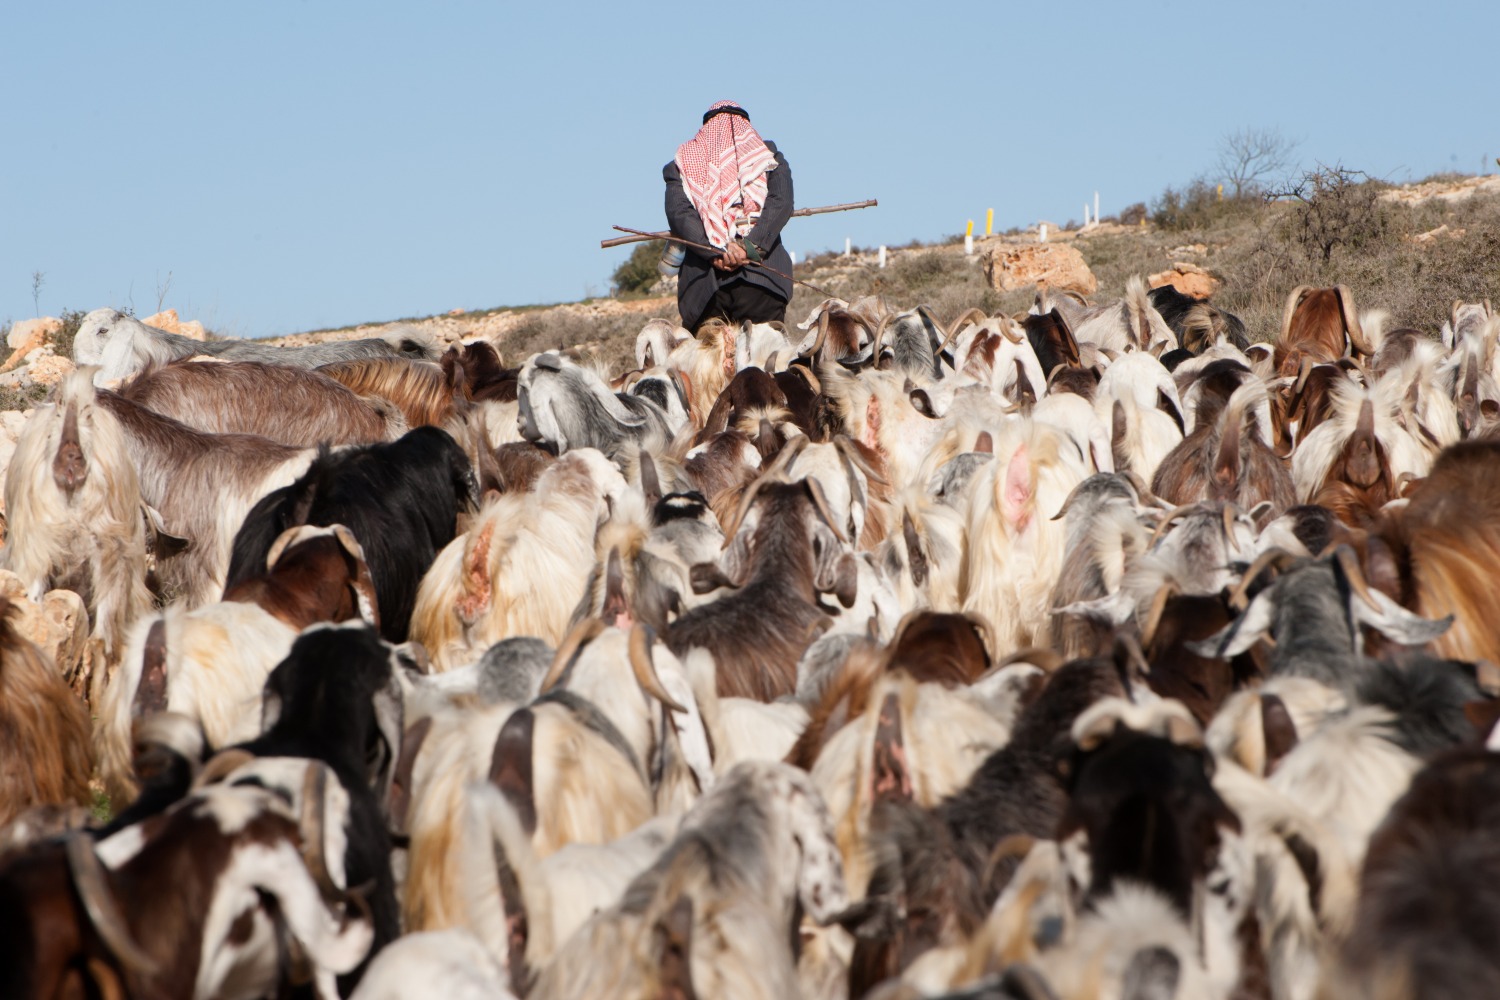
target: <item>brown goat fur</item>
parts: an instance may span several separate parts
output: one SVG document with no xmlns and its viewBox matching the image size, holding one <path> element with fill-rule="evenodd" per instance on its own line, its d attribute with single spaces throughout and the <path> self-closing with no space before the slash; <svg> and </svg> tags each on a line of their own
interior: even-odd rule
<svg viewBox="0 0 1500 1000">
<path fill-rule="evenodd" d="M 368 569 L 359 554 L 353 552 L 334 534 L 323 534 L 288 546 L 265 573 L 242 581 L 228 589 L 223 596 L 224 601 L 254 603 L 276 618 L 299 630 L 320 622 L 339 622 L 362 617 L 356 586 L 370 587 L 369 599 L 374 597 Z"/>
<path fill-rule="evenodd" d="M 89 781 L 92 770 L 89 716 L 82 703 L 77 699 L 42 651 L 16 631 L 10 601 L 0 596 L 0 825 L 8 823 L 23 811 L 37 805 L 88 804 L 91 800 Z"/>
<path fill-rule="evenodd" d="M 349 388 L 317 371 L 293 367 L 245 362 L 182 361 L 145 371 L 119 387 L 119 395 L 152 411 L 208 433 L 234 433 L 258 435 L 287 445 L 310 446 L 325 442 L 334 445 L 390 440 L 405 432 L 407 422 L 388 401 L 362 398 Z"/>
<path fill-rule="evenodd" d="M 462 391 L 465 398 L 474 401 L 512 402 L 517 400 L 519 368 L 505 368 L 496 348 L 486 340 L 451 346 L 440 361 L 446 380 L 450 386 Z"/>
<path fill-rule="evenodd" d="M 689 611 L 675 621 L 666 636 L 668 647 L 681 658 L 692 648 L 708 648 L 718 667 L 718 691 L 722 697 L 748 697 L 769 702 L 795 691 L 797 662 L 829 618 L 817 606 L 818 592 L 815 581 L 820 568 L 814 554 L 813 523 L 819 517 L 805 481 L 794 483 L 770 483 L 762 487 L 756 502 L 761 516 L 749 544 L 749 576 L 734 593 Z"/>
<path fill-rule="evenodd" d="M 1296 503 L 1295 487 L 1285 465 L 1260 438 L 1254 419 L 1254 407 L 1266 394 L 1260 383 L 1247 383 L 1235 391 L 1228 404 L 1210 422 L 1203 421 L 1163 459 L 1152 482 L 1152 490 L 1159 498 L 1180 506 L 1204 500 L 1233 501 L 1247 511 L 1268 500 L 1273 506 L 1259 519 L 1262 525 Z"/>
<path fill-rule="evenodd" d="M 1495 586 L 1495 567 L 1500 564 L 1500 442 L 1472 441 L 1453 445 L 1440 454 L 1427 477 L 1413 490 L 1406 508 L 1392 512 L 1376 533 L 1393 555 L 1393 572 L 1371 567 L 1367 575 L 1378 581 L 1393 574 L 1400 582 L 1402 604 L 1427 617 L 1456 616 L 1451 628 L 1431 644 L 1438 656 L 1459 660 L 1500 662 L 1500 589 Z"/>
<path fill-rule="evenodd" d="M 396 406 L 403 414 L 409 427 L 430 425 L 441 426 L 454 413 L 453 388 L 443 368 L 435 363 L 401 358 L 374 358 L 340 362 L 319 367 L 317 372 L 345 386 L 361 397 L 379 397 Z"/>
<path fill-rule="evenodd" d="M 1313 289 L 1305 287 L 1296 288 L 1289 296 L 1280 333 L 1275 343 L 1273 362 L 1276 372 L 1283 377 L 1293 377 L 1297 375 L 1305 358 L 1317 363 L 1332 363 L 1349 352 L 1350 346 L 1359 351 L 1363 344 L 1363 337 L 1348 289 L 1343 287 Z"/>
</svg>

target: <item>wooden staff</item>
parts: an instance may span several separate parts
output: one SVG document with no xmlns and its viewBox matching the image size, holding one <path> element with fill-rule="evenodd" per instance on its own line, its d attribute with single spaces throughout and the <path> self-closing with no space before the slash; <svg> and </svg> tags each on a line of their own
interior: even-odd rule
<svg viewBox="0 0 1500 1000">
<path fill-rule="evenodd" d="M 826 206 L 797 209 L 791 213 L 791 217 L 802 217 L 874 207 L 878 205 L 876 198 L 863 201 Z M 634 235 L 612 238 L 601 241 L 601 248 L 606 248 L 655 239 L 667 239 L 671 234 L 667 232 L 648 233 L 631 230 L 626 230 Z M 624 227 L 613 227 L 622 230 Z"/>
<path fill-rule="evenodd" d="M 718 256 L 722 251 L 718 248 L 693 242 L 668 233 L 659 235 L 633 230 L 619 225 L 611 227 L 617 230 L 647 239 L 659 239 L 702 250 Z M 744 266 L 752 266 L 759 267 L 771 273 L 830 298 L 837 298 L 834 294 L 808 282 L 803 281 L 785 273 L 762 261 L 747 260 Z"/>
</svg>

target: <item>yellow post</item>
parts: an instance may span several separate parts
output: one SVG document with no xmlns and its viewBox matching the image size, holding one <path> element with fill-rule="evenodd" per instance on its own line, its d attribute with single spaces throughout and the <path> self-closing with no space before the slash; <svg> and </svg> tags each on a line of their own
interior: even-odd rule
<svg viewBox="0 0 1500 1000">
<path fill-rule="evenodd" d="M 1223 195 L 1223 184 L 1219 184 L 1217 187 L 1217 197 L 1219 201 L 1222 201 Z"/>
<path fill-rule="evenodd" d="M 973 234 L 974 224 L 973 219 L 967 221 L 966 236 L 971 238 Z"/>
<path fill-rule="evenodd" d="M 993 217 L 994 213 L 992 208 L 987 209 L 986 215 L 985 236 L 987 237 L 992 235 L 993 229 Z"/>
</svg>

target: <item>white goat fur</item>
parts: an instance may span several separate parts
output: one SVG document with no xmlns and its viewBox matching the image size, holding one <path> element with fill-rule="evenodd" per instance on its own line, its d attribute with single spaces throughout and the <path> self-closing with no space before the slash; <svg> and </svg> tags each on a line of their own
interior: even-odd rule
<svg viewBox="0 0 1500 1000">
<path fill-rule="evenodd" d="M 1399 416 L 1407 385 L 1399 379 L 1386 377 L 1369 389 L 1349 379 L 1338 380 L 1332 392 L 1334 413 L 1303 437 L 1292 457 L 1291 470 L 1299 501 L 1307 504 L 1317 495 L 1340 452 L 1355 431 L 1364 401 L 1371 401 L 1375 437 L 1384 450 L 1393 479 L 1407 472 L 1417 477 L 1425 477 L 1433 457 L 1416 436 L 1400 424 Z"/>
<path fill-rule="evenodd" d="M 226 747 L 260 735 L 262 693 L 267 676 L 288 653 L 298 631 L 251 603 L 223 602 L 191 610 L 179 604 L 135 622 L 118 670 L 105 691 L 96 732 L 101 769 L 107 782 L 116 788 L 133 788 L 131 753 L 133 699 L 141 679 L 145 646 L 152 626 L 160 620 L 165 626 L 166 709 L 199 722 L 210 747 Z"/>
<path fill-rule="evenodd" d="M 59 585 L 88 592 L 93 635 L 101 639 L 110 661 L 119 655 L 129 624 L 151 608 L 152 598 L 145 584 L 147 556 L 140 486 L 134 466 L 129 459 L 122 430 L 114 415 L 94 403 L 89 370 L 79 370 L 66 377 L 52 403 L 38 408 L 21 432 L 7 472 L 4 495 L 8 531 L 2 564 L 20 576 L 29 600 L 40 602 L 47 591 Z M 81 485 L 70 498 L 57 485 L 52 469 L 69 407 L 76 413 L 78 438 L 88 471 Z M 84 573 L 91 582 L 87 588 L 73 581 Z"/>
<path fill-rule="evenodd" d="M 1074 488 L 1092 473 L 1075 446 L 1062 432 L 1043 424 L 1034 424 L 996 441 L 995 460 L 978 476 L 968 516 L 968 549 L 962 594 L 963 610 L 977 612 L 990 621 L 994 629 L 992 656 L 1002 656 L 1014 649 L 1037 644 L 1047 633 L 1050 616 L 1050 597 L 1061 569 L 1065 538 L 1065 522 L 1052 520 Z"/>
<path fill-rule="evenodd" d="M 607 510 L 606 497 L 618 497 L 625 489 L 624 479 L 613 465 L 591 448 L 569 452 L 541 474 L 534 490 L 526 495 L 504 494 L 486 503 L 467 531 L 443 548 L 421 582 L 413 609 L 410 636 L 427 647 L 435 671 L 444 671 L 476 661 L 491 644 L 511 636 L 534 635 L 555 646 L 564 636 L 595 564 L 594 535 Z"/>
</svg>

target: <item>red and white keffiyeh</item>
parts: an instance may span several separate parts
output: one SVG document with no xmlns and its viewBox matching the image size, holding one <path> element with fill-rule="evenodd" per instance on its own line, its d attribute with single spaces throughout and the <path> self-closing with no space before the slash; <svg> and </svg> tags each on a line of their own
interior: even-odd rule
<svg viewBox="0 0 1500 1000">
<path fill-rule="evenodd" d="M 679 146 L 675 159 L 681 173 L 684 190 L 698 212 L 710 243 L 724 248 L 732 237 L 745 235 L 759 216 L 767 196 L 767 172 L 776 166 L 775 157 L 746 118 L 731 114 L 721 114 L 708 119 L 692 140 Z M 734 101 L 718 101 L 709 109 L 738 106 Z"/>
</svg>

